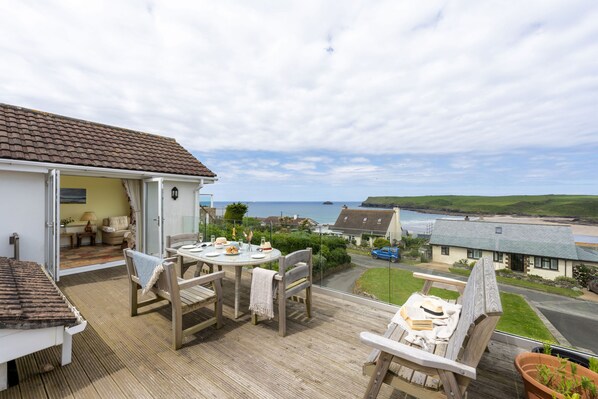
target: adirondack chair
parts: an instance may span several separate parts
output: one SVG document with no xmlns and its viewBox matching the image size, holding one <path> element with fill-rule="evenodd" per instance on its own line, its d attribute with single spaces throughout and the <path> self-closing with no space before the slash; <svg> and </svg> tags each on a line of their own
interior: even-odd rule
<svg viewBox="0 0 598 399">
<path fill-rule="evenodd" d="M 156 283 L 150 290 L 155 294 L 155 298 L 139 302 L 138 297 L 138 290 L 142 288 L 139 283 L 130 248 L 123 251 L 129 278 L 130 300 L 130 311 L 132 317 L 137 315 L 139 308 L 161 301 L 166 300 L 170 302 L 172 310 L 172 346 L 177 351 L 182 345 L 183 336 L 191 335 L 208 327 L 214 325 L 219 329 L 222 325 L 222 288 L 221 281 L 225 273 L 222 271 L 186 280 L 177 278 L 174 262 L 175 258 L 165 259 L 163 264 L 164 270 Z M 182 329 L 182 315 L 209 305 L 214 305 L 214 316 L 187 329 Z M 207 284 L 211 284 L 211 288 L 206 287 Z"/>
<path fill-rule="evenodd" d="M 197 233 L 183 233 L 181 234 L 170 235 L 166 236 L 166 248 L 165 250 L 168 257 L 177 257 L 176 266 L 177 273 L 181 278 L 189 267 L 197 265 L 197 268 L 193 276 L 197 277 L 200 273 L 201 264 L 200 266 L 196 260 L 185 258 L 177 254 L 177 249 L 181 246 L 187 244 L 195 244 L 198 238 Z"/>
<path fill-rule="evenodd" d="M 277 293 L 278 297 L 278 305 L 279 335 L 283 338 L 286 334 L 286 303 L 288 298 L 300 302 L 304 300 L 306 307 L 307 318 L 311 318 L 311 309 L 312 297 L 311 293 L 312 279 L 312 248 L 307 249 L 294 252 L 279 259 L 279 271 L 274 277 L 278 285 Z M 252 312 L 252 323 L 257 324 L 258 320 L 258 316 Z M 305 298 L 301 298 L 296 295 L 303 290 L 305 290 Z"/>
<path fill-rule="evenodd" d="M 426 295 L 435 282 L 456 286 L 461 295 L 457 302 L 462 304 L 461 314 L 456 329 L 447 344 L 430 345 L 429 351 L 410 345 L 404 340 L 406 333 L 396 323 L 391 324 L 383 337 L 369 332 L 361 332 L 360 337 L 362 342 L 374 348 L 363 367 L 363 374 L 371 376 L 364 398 L 376 398 L 383 382 L 401 391 L 419 398 L 464 398 L 469 382 L 476 378 L 476 368 L 486 348 L 502 312 L 502 308 L 492 258 L 485 257 L 478 260 L 466 284 L 460 281 L 436 276 L 414 273 L 415 277 L 426 279 L 422 293 Z"/>
</svg>

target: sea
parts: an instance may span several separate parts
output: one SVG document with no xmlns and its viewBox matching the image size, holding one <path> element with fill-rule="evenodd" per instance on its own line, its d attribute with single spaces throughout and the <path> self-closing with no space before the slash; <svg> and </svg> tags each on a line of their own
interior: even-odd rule
<svg viewBox="0 0 598 399">
<path fill-rule="evenodd" d="M 327 224 L 331 225 L 335 223 L 340 213 L 343 206 L 354 209 L 376 209 L 374 208 L 360 208 L 361 202 L 349 201 L 336 201 L 331 205 L 326 205 L 319 201 L 285 202 L 268 202 L 264 201 L 254 202 L 238 201 L 248 205 L 248 211 L 247 216 L 252 217 L 285 216 L 293 216 L 310 218 L 316 221 L 320 224 Z M 443 218 L 463 220 L 463 217 L 452 215 L 425 213 L 402 209 L 400 211 L 400 218 L 402 227 L 411 233 L 424 234 L 431 234 L 432 228 L 436 219 Z M 222 201 L 214 201 L 214 207 L 218 209 L 223 209 L 232 202 Z"/>
</svg>

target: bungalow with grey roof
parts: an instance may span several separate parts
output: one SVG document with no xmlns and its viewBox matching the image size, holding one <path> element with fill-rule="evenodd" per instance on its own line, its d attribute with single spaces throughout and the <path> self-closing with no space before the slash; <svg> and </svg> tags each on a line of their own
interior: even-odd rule
<svg viewBox="0 0 598 399">
<path fill-rule="evenodd" d="M 452 264 L 462 259 L 474 261 L 484 256 L 492 256 L 496 269 L 505 268 L 550 279 L 560 276 L 573 277 L 573 267 L 581 263 L 598 265 L 598 252 L 576 246 L 571 228 L 565 225 L 552 225 L 509 223 L 439 219 L 435 223 L 430 241 L 433 261 L 448 264 Z"/>
<path fill-rule="evenodd" d="M 340 213 L 334 225 L 331 229 L 342 233 L 342 237 L 350 241 L 355 240 L 357 245 L 361 245 L 363 235 L 383 237 L 391 241 L 400 241 L 402 233 L 400 221 L 400 211 L 398 207 L 392 210 L 384 209 L 355 209 L 343 208 Z"/>
</svg>

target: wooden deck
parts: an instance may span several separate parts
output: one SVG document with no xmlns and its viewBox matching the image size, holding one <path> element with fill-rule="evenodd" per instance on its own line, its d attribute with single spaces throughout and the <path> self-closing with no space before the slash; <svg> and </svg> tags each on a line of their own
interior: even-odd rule
<svg viewBox="0 0 598 399">
<path fill-rule="evenodd" d="M 284 338 L 278 337 L 276 321 L 266 321 L 257 326 L 251 325 L 249 314 L 233 321 L 233 292 L 232 273 L 227 275 L 224 288 L 226 294 L 224 310 L 225 326 L 219 330 L 209 329 L 187 340 L 180 351 L 171 350 L 170 312 L 168 307 L 156 304 L 154 309 L 133 318 L 129 316 L 125 267 L 120 267 L 62 277 L 59 286 L 89 322 L 87 329 L 73 338 L 73 363 L 64 367 L 59 366 L 60 350 L 55 347 L 18 359 L 19 384 L 0 393 L 0 398 L 100 398 L 136 397 L 145 398 L 182 397 L 189 398 L 358 398 L 363 395 L 368 379 L 361 374 L 361 367 L 369 351 L 358 339 L 359 331 L 384 332 L 392 314 L 321 294 L 314 294 L 313 319 L 304 318 L 303 305 L 289 304 L 288 335 Z M 512 364 L 517 348 L 494 342 L 482 359 L 477 380 L 470 385 L 469 398 L 522 398 L 522 383 Z M 378 398 L 404 398 L 404 394 L 384 386 Z M 244 281 L 243 308 L 248 306 L 248 281 Z M 207 317 L 207 311 L 201 310 L 187 317 Z M 48 365 L 54 366 L 53 370 L 44 372 Z"/>
</svg>

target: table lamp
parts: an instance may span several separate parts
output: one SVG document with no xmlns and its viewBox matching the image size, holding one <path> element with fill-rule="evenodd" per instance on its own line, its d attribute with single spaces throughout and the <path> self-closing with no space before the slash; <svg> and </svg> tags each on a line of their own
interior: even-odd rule
<svg viewBox="0 0 598 399">
<path fill-rule="evenodd" d="M 95 221 L 98 219 L 97 218 L 94 212 L 85 212 L 82 216 L 80 220 L 81 221 L 86 221 L 88 222 L 86 226 L 84 231 L 91 234 L 92 230 L 91 221 Z"/>
</svg>

